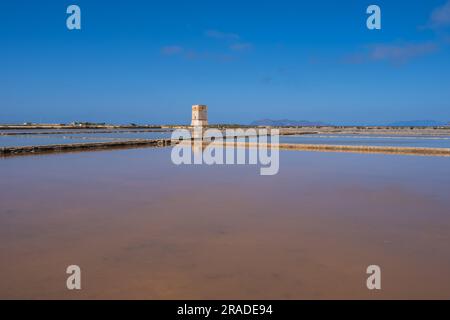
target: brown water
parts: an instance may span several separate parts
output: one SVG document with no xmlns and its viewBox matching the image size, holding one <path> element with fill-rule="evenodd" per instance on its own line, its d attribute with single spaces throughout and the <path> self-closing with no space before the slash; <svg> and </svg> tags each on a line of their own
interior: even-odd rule
<svg viewBox="0 0 450 320">
<path fill-rule="evenodd" d="M 229 298 L 237 299 L 410 298 L 450 298 L 450 158 L 282 151 L 280 170 L 277 176 L 260 176 L 256 166 L 174 166 L 170 159 L 170 149 L 131 150 L 46 155 L 0 159 L 0 298 L 85 298 L 206 299 Z M 72 264 L 80 265 L 82 272 L 82 291 L 66 290 L 66 267 Z M 366 267 L 372 264 L 380 265 L 382 272 L 382 290 L 374 292 L 366 288 Z"/>
</svg>

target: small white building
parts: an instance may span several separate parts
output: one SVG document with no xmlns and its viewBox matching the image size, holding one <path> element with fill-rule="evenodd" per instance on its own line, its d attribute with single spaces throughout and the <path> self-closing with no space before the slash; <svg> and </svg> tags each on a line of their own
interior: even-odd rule
<svg viewBox="0 0 450 320">
<path fill-rule="evenodd" d="M 193 105 L 192 108 L 192 117 L 191 126 L 206 126 L 208 125 L 207 106 L 205 105 Z"/>
</svg>

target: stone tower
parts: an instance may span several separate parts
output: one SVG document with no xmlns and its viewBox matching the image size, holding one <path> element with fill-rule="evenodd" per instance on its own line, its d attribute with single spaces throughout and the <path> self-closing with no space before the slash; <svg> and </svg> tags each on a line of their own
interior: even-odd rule
<svg viewBox="0 0 450 320">
<path fill-rule="evenodd" d="M 207 110 L 207 106 L 205 105 L 193 105 L 192 108 L 192 119 L 191 126 L 207 126 L 208 124 Z"/>
</svg>

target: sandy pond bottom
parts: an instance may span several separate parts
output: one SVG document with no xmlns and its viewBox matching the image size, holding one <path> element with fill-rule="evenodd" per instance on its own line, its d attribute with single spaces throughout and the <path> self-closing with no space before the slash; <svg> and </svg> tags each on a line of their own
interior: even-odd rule
<svg viewBox="0 0 450 320">
<path fill-rule="evenodd" d="M 336 153 L 281 151 L 280 173 L 275 176 L 260 176 L 256 166 L 174 166 L 170 159 L 170 149 L 138 149 L 134 150 L 44 155 L 0 159 L 0 298 L 62 298 L 227 299 L 422 298 L 450 298 L 450 158 Z M 382 268 L 382 291 L 369 291 L 366 287 L 366 267 L 373 263 Z M 66 290 L 66 267 L 72 264 L 80 265 L 82 272 L 82 291 Z"/>
</svg>

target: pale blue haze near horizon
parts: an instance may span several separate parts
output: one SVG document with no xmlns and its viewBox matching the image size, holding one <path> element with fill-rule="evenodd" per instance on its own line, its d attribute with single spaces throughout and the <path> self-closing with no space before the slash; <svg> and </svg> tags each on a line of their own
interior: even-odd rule
<svg viewBox="0 0 450 320">
<path fill-rule="evenodd" d="M 44 1 L 2 0 L 0 7 L 0 123 L 85 121 L 119 123 L 189 123 L 191 104 L 208 104 L 211 123 L 248 123 L 262 118 L 320 121 L 337 124 L 380 124 L 408 120 L 428 119 L 450 122 L 450 0 L 304 1 L 94 1 Z M 71 4 L 80 5 L 82 15 L 82 30 L 69 31 L 66 27 L 66 7 Z M 382 29 L 370 31 L 366 27 L 366 7 L 371 4 L 380 5 L 382 12 Z"/>
</svg>

